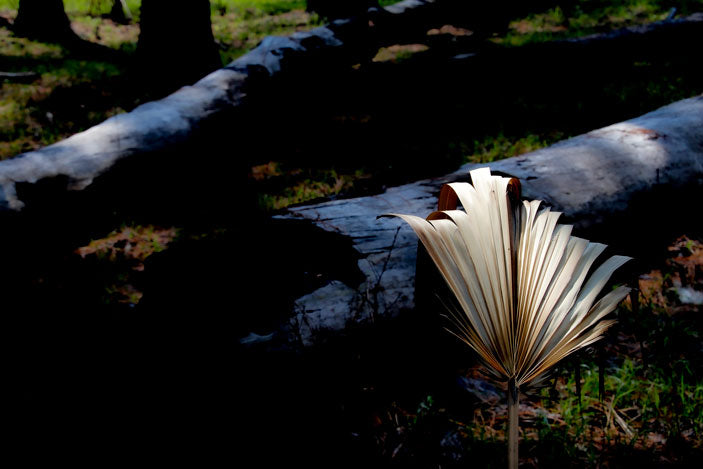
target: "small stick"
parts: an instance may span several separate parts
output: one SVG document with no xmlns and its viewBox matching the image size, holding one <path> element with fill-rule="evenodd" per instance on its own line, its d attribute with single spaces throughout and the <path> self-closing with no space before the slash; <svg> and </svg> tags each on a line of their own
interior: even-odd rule
<svg viewBox="0 0 703 469">
<path fill-rule="evenodd" d="M 605 350 L 601 342 L 598 347 L 598 356 L 599 378 L 599 401 L 603 402 L 605 395 Z"/>
<path fill-rule="evenodd" d="M 508 404 L 508 469 L 517 469 L 519 461 L 518 453 L 519 431 L 519 391 L 514 377 L 509 379 L 507 392 Z"/>
<path fill-rule="evenodd" d="M 581 385 L 581 378 L 580 361 L 577 356 L 575 360 L 575 365 L 574 376 L 576 388 L 576 393 L 578 398 L 579 414 L 582 410 L 581 408 L 582 404 L 581 397 L 582 392 Z"/>
</svg>

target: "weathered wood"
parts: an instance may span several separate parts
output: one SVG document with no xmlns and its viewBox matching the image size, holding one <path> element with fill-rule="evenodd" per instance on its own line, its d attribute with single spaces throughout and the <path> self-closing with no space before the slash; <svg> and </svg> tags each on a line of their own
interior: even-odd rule
<svg viewBox="0 0 703 469">
<path fill-rule="evenodd" d="M 37 79 L 39 76 L 39 74 L 35 72 L 0 72 L 0 80 L 15 82 L 30 82 Z"/>
<path fill-rule="evenodd" d="M 428 26 L 442 22 L 440 3 L 430 0 L 407 0 L 383 9 L 370 11 L 371 25 L 367 19 L 339 20 L 307 32 L 299 32 L 287 37 L 267 37 L 254 50 L 223 68 L 161 100 L 143 104 L 129 113 L 117 115 L 100 124 L 58 143 L 0 162 L 0 210 L 20 210 L 26 203 L 17 194 L 17 185 L 34 186 L 39 182 L 64 178 L 68 184 L 51 184 L 51 197 L 69 190 L 79 190 L 88 187 L 99 177 L 114 170 L 119 162 L 128 160 L 138 166 L 140 157 L 148 158 L 156 152 L 177 148 L 190 139 L 196 130 L 206 132 L 214 121 L 237 111 L 281 78 L 307 76 L 315 70 L 327 71 L 342 68 L 368 59 L 380 44 L 396 41 L 407 32 L 424 34 Z M 627 34 L 613 33 L 603 37 L 564 41 L 557 45 L 532 46 L 530 58 L 537 54 L 545 61 L 564 56 L 577 60 L 579 52 L 588 49 L 581 42 L 600 44 L 596 50 L 607 48 L 610 41 L 627 37 L 627 43 L 635 43 L 654 34 L 660 50 L 674 50 L 676 42 L 670 38 L 681 38 L 675 31 L 686 30 L 686 36 L 699 33 L 703 24 L 703 16 L 699 15 L 667 23 L 635 28 Z M 485 60 L 513 64 L 521 56 L 520 47 L 457 58 L 472 66 L 483 66 Z"/>
<path fill-rule="evenodd" d="M 34 184 L 41 181 L 64 177 L 69 183 L 62 189 L 79 190 L 90 185 L 96 178 L 112 169 L 119 161 L 179 146 L 191 137 L 194 129 L 206 129 L 213 117 L 231 112 L 242 105 L 250 94 L 265 85 L 270 85 L 273 78 L 301 71 L 308 73 L 315 67 L 328 70 L 340 65 L 348 66 L 368 58 L 373 50 L 363 38 L 367 36 L 368 20 L 338 20 L 310 31 L 295 33 L 287 37 L 267 37 L 252 51 L 223 68 L 212 73 L 193 85 L 181 89 L 161 100 L 147 103 L 138 107 L 131 112 L 115 116 L 87 130 L 55 144 L 0 162 L 0 209 L 20 210 L 26 204 L 17 197 L 16 185 L 26 183 Z M 407 0 L 384 15 L 394 19 L 420 11 L 434 1 Z"/>
<path fill-rule="evenodd" d="M 587 133 L 534 152 L 489 164 L 492 171 L 520 178 L 526 199 L 539 199 L 564 214 L 562 221 L 573 223 L 577 232 L 591 231 L 600 235 L 593 240 L 619 243 L 620 252 L 637 255 L 636 246 L 642 246 L 643 232 L 652 237 L 652 223 L 660 225 L 674 224 L 680 190 L 693 187 L 697 192 L 703 176 L 703 95 L 674 103 L 637 118 Z M 357 286 L 334 281 L 297 300 L 290 326 L 291 335 L 313 345 L 318 337 L 342 331 L 351 324 L 371 321 L 380 316 L 393 317 L 414 306 L 414 284 L 417 248 L 417 239 L 409 228 L 399 221 L 375 218 L 381 214 L 393 212 L 425 216 L 436 209 L 437 195 L 442 184 L 453 181 L 467 180 L 468 171 L 476 165 L 467 165 L 444 177 L 425 180 L 390 189 L 379 195 L 291 208 L 282 218 L 309 221 L 320 228 L 350 238 L 360 255 L 358 266 L 367 279 Z M 651 214 L 651 218 L 632 218 L 635 209 Z"/>
</svg>

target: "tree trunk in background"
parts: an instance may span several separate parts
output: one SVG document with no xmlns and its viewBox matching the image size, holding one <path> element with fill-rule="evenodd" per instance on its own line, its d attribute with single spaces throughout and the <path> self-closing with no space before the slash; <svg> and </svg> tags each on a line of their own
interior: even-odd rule
<svg viewBox="0 0 703 469">
<path fill-rule="evenodd" d="M 70 21 L 66 14 L 64 9 L 63 0 L 20 0 L 17 18 L 14 23 L 13 30 L 17 35 L 45 41 L 58 42 L 66 42 L 78 39 L 70 25 Z"/>
<path fill-rule="evenodd" d="M 137 49 L 140 72 L 148 92 L 165 95 L 181 86 L 193 83 L 223 65 L 212 33 L 211 14 L 209 0 L 172 1 L 166 0 L 143 0 L 141 7 L 140 33 Z"/>
<path fill-rule="evenodd" d="M 125 0 L 114 0 L 109 16 L 114 22 L 121 24 L 128 24 L 132 21 L 132 16 L 130 11 L 127 5 Z"/>
<path fill-rule="evenodd" d="M 307 0 L 306 4 L 308 11 L 313 11 L 317 13 L 321 16 L 328 19 L 345 18 L 361 15 L 365 14 L 369 7 L 378 7 L 378 0 Z"/>
</svg>

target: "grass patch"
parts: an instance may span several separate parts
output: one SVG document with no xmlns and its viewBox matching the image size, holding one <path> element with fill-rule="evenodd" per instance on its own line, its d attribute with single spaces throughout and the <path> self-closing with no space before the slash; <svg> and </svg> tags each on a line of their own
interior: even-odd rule
<svg viewBox="0 0 703 469">
<path fill-rule="evenodd" d="M 56 142 L 99 123 L 116 114 L 127 111 L 142 102 L 136 83 L 130 81 L 123 66 L 97 60 L 76 60 L 61 46 L 16 37 L 4 28 L 0 28 L 0 53 L 5 59 L 2 71 L 9 72 L 34 71 L 39 76 L 28 84 L 5 80 L 0 91 L 0 160 Z M 319 17 L 303 12 L 304 1 L 255 0 L 237 1 L 211 1 L 213 33 L 220 47 L 223 64 L 228 63 L 257 45 L 267 35 L 283 35 L 314 27 L 320 23 Z M 109 12 L 110 1 L 66 0 L 65 6 L 75 32 L 84 39 L 126 52 L 128 56 L 134 54 L 139 34 L 139 24 L 119 25 L 99 15 Z M 15 17 L 18 1 L 0 0 L 0 14 L 11 19 Z M 127 3 L 138 21 L 139 1 L 131 1 Z"/>
<path fill-rule="evenodd" d="M 142 299 L 143 293 L 135 284 L 135 272 L 142 272 L 144 268 L 144 261 L 154 254 L 164 251 L 180 234 L 180 230 L 173 227 L 163 228 L 151 226 L 134 225 L 136 226 L 123 226 L 102 238 L 93 240 L 87 245 L 77 249 L 76 254 L 96 264 L 98 273 L 104 277 L 103 281 L 105 285 L 103 295 L 103 302 L 108 304 L 120 303 L 134 306 Z"/>
<path fill-rule="evenodd" d="M 349 173 L 342 173 L 333 168 L 295 168 L 280 162 L 273 161 L 265 164 L 254 166 L 249 176 L 252 181 L 267 187 L 264 191 L 259 192 L 259 207 L 265 211 L 276 211 L 291 205 L 322 199 L 328 199 L 353 189 L 354 184 L 370 177 L 362 169 Z"/>
<path fill-rule="evenodd" d="M 429 49 L 425 44 L 398 44 L 380 48 L 372 61 L 377 62 L 389 62 L 398 63 L 411 58 L 416 54 L 421 53 Z"/>
<path fill-rule="evenodd" d="M 603 348 L 604 394 L 600 399 L 599 352 L 586 350 L 562 362 L 540 389 L 533 389 L 521 398 L 520 463 L 526 467 L 629 467 L 640 464 L 646 467 L 674 466 L 696 467 L 703 453 L 703 362 L 700 339 L 702 306 L 683 302 L 680 297 L 672 293 L 672 288 L 702 288 L 703 244 L 700 239 L 683 236 L 666 248 L 668 258 L 655 265 L 655 270 L 640 277 L 642 301 L 635 311 L 627 300 L 616 312 L 618 323 L 599 346 Z M 459 386 L 444 389 L 432 383 L 415 398 L 404 400 L 395 392 L 388 401 L 369 410 L 371 423 L 362 432 L 363 437 L 373 442 L 380 460 L 399 466 L 417 464 L 422 467 L 465 467 L 469 462 L 475 467 L 504 467 L 507 413 L 502 386 L 485 381 L 477 366 L 457 370 Z M 575 368 L 579 369 L 580 395 Z"/>
<path fill-rule="evenodd" d="M 124 99 L 115 98 L 113 93 L 115 86 L 110 84 L 122 73 L 118 67 L 108 62 L 78 60 L 70 58 L 64 49 L 58 46 L 40 43 L 12 36 L 6 29 L 0 29 L 0 47 L 5 57 L 5 71 L 18 72 L 30 71 L 37 73 L 37 78 L 30 83 L 19 83 L 5 82 L 0 89 L 0 158 L 6 158 L 23 151 L 31 150 L 69 136 L 124 110 Z"/>
<path fill-rule="evenodd" d="M 255 47 L 264 37 L 274 35 L 286 35 L 297 31 L 308 30 L 323 23 L 317 15 L 308 13 L 301 9 L 281 11 L 275 14 L 267 14 L 265 10 L 258 9 L 243 13 L 238 10 L 229 10 L 218 13 L 212 16 L 213 33 L 217 42 L 220 44 L 223 63 L 228 63 Z"/>
<path fill-rule="evenodd" d="M 524 18 L 514 20 L 510 23 L 508 33 L 492 40 L 497 43 L 512 46 L 520 46 L 525 44 L 580 36 L 624 27 L 649 23 L 666 19 L 672 8 L 676 7 L 676 14 L 680 16 L 703 10 L 703 1 L 695 0 L 676 2 L 665 0 L 616 0 L 612 1 L 594 0 L 577 0 L 566 4 L 562 7 L 558 6 L 545 11 L 531 14 Z"/>
<path fill-rule="evenodd" d="M 234 12 L 257 11 L 267 14 L 276 14 L 296 9 L 304 9 L 306 4 L 304 0 L 211 0 L 210 5 L 213 13 L 220 12 Z M 112 0 L 64 0 L 64 8 L 68 14 L 75 14 L 99 16 L 99 15 L 109 13 L 112 6 Z M 0 10 L 11 11 L 17 12 L 19 0 L 0 0 Z M 139 17 L 139 11 L 141 4 L 141 0 L 127 0 L 127 5 L 133 15 L 136 21 Z"/>
<path fill-rule="evenodd" d="M 463 142 L 459 142 L 458 145 L 465 157 L 465 162 L 472 163 L 486 163 L 505 158 L 511 157 L 530 152 L 546 147 L 564 138 L 564 134 L 560 132 L 556 131 L 547 136 L 542 136 L 531 133 L 524 136 L 507 136 L 500 132 L 495 135 L 486 137 L 481 140 L 474 140 L 473 144 L 469 145 Z"/>
<path fill-rule="evenodd" d="M 242 14 L 261 14 L 274 15 L 287 12 L 293 10 L 300 9 L 304 10 L 306 6 L 305 0 L 211 0 L 210 4 L 212 9 L 222 14 L 224 12 L 230 12 Z"/>
</svg>

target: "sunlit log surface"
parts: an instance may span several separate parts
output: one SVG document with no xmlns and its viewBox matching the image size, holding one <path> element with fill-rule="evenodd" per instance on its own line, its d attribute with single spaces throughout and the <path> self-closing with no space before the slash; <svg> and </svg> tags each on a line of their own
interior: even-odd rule
<svg viewBox="0 0 703 469">
<path fill-rule="evenodd" d="M 328 25 L 282 37 L 268 36 L 254 49 L 222 69 L 216 71 L 191 86 L 187 86 L 161 100 L 147 103 L 138 107 L 131 112 L 115 116 L 102 123 L 62 141 L 38 150 L 25 153 L 0 163 L 0 208 L 19 210 L 26 204 L 17 194 L 17 185 L 61 177 L 66 178 L 68 190 L 82 189 L 90 185 L 96 178 L 112 169 L 119 161 L 140 156 L 147 156 L 157 151 L 177 147 L 192 137 L 193 132 L 211 124 L 211 120 L 240 107 L 252 92 L 265 92 L 272 78 L 299 71 L 309 72 L 315 68 L 328 70 L 340 65 L 348 66 L 370 58 L 377 48 L 373 46 L 377 39 L 369 36 L 369 20 L 365 18 L 335 20 Z M 399 25 L 409 22 L 416 29 L 418 22 L 424 26 L 428 17 L 426 13 L 436 8 L 434 0 L 407 0 L 386 9 L 374 10 L 374 14 L 388 31 L 406 30 Z"/>
<path fill-rule="evenodd" d="M 596 240 L 617 244 L 620 251 L 637 256 L 663 225 L 698 223 L 700 201 L 683 197 L 684 191 L 698 193 L 703 184 L 703 96 L 674 103 L 634 119 L 602 128 L 531 153 L 488 164 L 492 171 L 519 178 L 525 198 L 542 200 L 555 209 L 564 213 L 562 221 L 574 223 L 577 233 L 593 233 Z M 468 171 L 476 165 L 467 165 L 444 177 L 425 180 L 389 189 L 384 194 L 291 208 L 284 218 L 308 220 L 323 229 L 351 238 L 361 257 L 357 265 L 366 278 L 359 286 L 335 281 L 297 300 L 290 328 L 292 336 L 310 345 L 319 337 L 341 331 L 353 323 L 372 321 L 376 318 L 394 316 L 414 307 L 414 284 L 418 242 L 410 229 L 398 221 L 375 219 L 379 215 L 392 212 L 424 216 L 436 209 L 438 191 L 442 184 L 453 181 L 467 181 Z M 672 220 L 681 214 L 681 207 L 689 219 Z"/>
<path fill-rule="evenodd" d="M 314 74 L 315 69 L 327 71 L 369 60 L 380 46 L 395 43 L 409 37 L 425 36 L 428 27 L 451 21 L 440 2 L 428 0 L 406 0 L 383 9 L 369 11 L 369 17 L 339 20 L 307 32 L 298 32 L 286 37 L 267 37 L 256 48 L 224 68 L 214 72 L 193 85 L 185 87 L 161 100 L 147 103 L 52 145 L 0 162 L 0 209 L 20 210 L 26 203 L 17 193 L 17 185 L 31 186 L 40 181 L 64 178 L 66 185 L 53 187 L 59 191 L 84 189 L 122 162 L 139 167 L 158 151 L 169 151 L 191 140 L 195 133 L 222 132 L 216 123 L 239 116 L 241 121 L 246 122 L 247 104 L 253 96 L 264 95 L 277 80 Z M 543 44 L 534 44 L 524 48 L 490 48 L 479 53 L 459 54 L 453 59 L 472 67 L 488 69 L 495 64 L 511 63 L 518 68 L 521 61 L 534 66 L 536 56 L 543 64 L 568 62 L 567 69 L 594 55 L 601 61 L 605 55 L 622 54 L 641 56 L 671 54 L 694 43 L 703 29 L 703 13 L 684 18 L 628 28 L 603 34 Z"/>
</svg>

